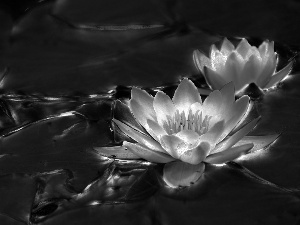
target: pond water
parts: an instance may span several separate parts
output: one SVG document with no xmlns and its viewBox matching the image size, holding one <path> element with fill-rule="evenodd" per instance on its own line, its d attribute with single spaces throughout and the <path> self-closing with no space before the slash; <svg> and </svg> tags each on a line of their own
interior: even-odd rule
<svg viewBox="0 0 300 225">
<path fill-rule="evenodd" d="M 37 1 L 14 2 L 3 4 L 0 13 L 1 20 L 0 33 L 0 68 L 3 72 L 0 84 L 0 199 L 0 224 L 186 224 L 297 224 L 300 220 L 300 151 L 299 147 L 300 141 L 300 85 L 298 48 L 296 44 L 297 36 L 289 33 L 284 39 L 280 32 L 287 32 L 284 22 L 275 27 L 276 21 L 287 16 L 280 9 L 283 3 L 264 1 L 241 4 L 234 0 L 215 8 L 216 3 L 189 1 L 144 1 L 134 0 L 129 4 L 124 1 Z M 275 50 L 279 55 L 279 69 L 286 65 L 290 58 L 295 57 L 295 64 L 290 76 L 273 89 L 254 100 L 253 113 L 262 117 L 250 135 L 282 134 L 271 146 L 219 167 L 207 164 L 204 174 L 195 184 L 187 188 L 174 189 L 167 187 L 162 179 L 163 165 L 139 160 L 120 160 L 101 156 L 93 147 L 117 145 L 124 139 L 124 135 L 114 131 L 111 122 L 113 115 L 120 117 L 127 115 L 115 105 L 114 100 L 128 101 L 132 85 L 141 87 L 153 94 L 159 89 L 172 96 L 181 78 L 188 77 L 200 88 L 207 88 L 205 81 L 194 65 L 192 55 L 196 48 L 208 53 L 211 44 L 222 40 L 224 34 L 235 40 L 234 36 L 249 36 L 249 42 L 257 46 L 267 37 L 275 39 Z M 300 7 L 298 2 L 290 0 L 284 5 L 295 18 L 295 24 L 288 19 L 290 32 L 296 27 L 297 18 L 292 8 Z M 257 11 L 252 15 L 244 16 L 247 6 Z M 267 16 L 260 23 L 255 19 L 259 16 Z M 234 22 L 226 29 L 222 26 L 226 22 Z M 233 20 L 229 10 L 239 18 Z M 265 12 L 261 9 L 271 5 Z M 269 27 L 269 33 L 262 28 Z M 249 25 L 251 21 L 258 26 Z"/>
</svg>

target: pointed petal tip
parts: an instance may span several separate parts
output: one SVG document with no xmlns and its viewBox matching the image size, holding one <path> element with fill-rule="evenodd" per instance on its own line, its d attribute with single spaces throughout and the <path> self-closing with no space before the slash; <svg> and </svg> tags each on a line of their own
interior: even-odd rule
<svg viewBox="0 0 300 225">
<path fill-rule="evenodd" d="M 194 83 L 189 79 L 187 77 L 183 77 L 183 78 L 180 83 L 181 85 L 181 83 L 186 84 L 190 84 L 194 85 Z"/>
<path fill-rule="evenodd" d="M 141 101 L 148 101 L 152 99 L 153 99 L 153 95 L 152 97 L 147 91 L 141 89 L 141 88 L 134 86 L 132 86 L 131 91 L 131 98 L 134 99 L 135 99 L 140 102 Z"/>
<path fill-rule="evenodd" d="M 197 49 L 193 51 L 193 56 L 196 57 L 200 57 L 198 56 L 204 54 L 199 50 Z"/>
<path fill-rule="evenodd" d="M 212 44 L 210 48 L 210 52 L 212 53 L 216 51 L 219 51 L 215 44 Z"/>
<path fill-rule="evenodd" d="M 195 84 L 189 79 L 186 77 L 184 77 L 179 85 L 184 85 L 188 86 L 188 87 L 193 89 L 196 90 L 197 88 Z M 178 87 L 177 88 L 178 90 Z"/>
<path fill-rule="evenodd" d="M 221 45 L 221 50 L 220 50 L 223 54 L 227 55 L 227 56 L 231 54 L 232 50 L 233 52 L 235 48 L 232 42 L 227 39 L 225 36 L 224 38 Z"/>
<path fill-rule="evenodd" d="M 175 106 L 173 102 L 169 96 L 163 92 L 162 91 L 158 91 L 155 96 L 154 99 L 153 103 L 154 111 L 155 111 L 158 123 L 162 126 L 164 123 L 164 122 L 168 120 L 168 117 L 172 117 L 174 114 L 176 110 Z"/>
<path fill-rule="evenodd" d="M 251 45 L 249 43 L 246 38 L 242 38 L 238 45 L 237 44 L 236 51 L 242 56 L 245 60 L 245 58 L 250 50 L 251 49 Z"/>
<path fill-rule="evenodd" d="M 131 97 L 133 98 L 135 94 L 139 94 L 138 93 L 143 91 L 143 90 L 137 87 L 133 86 L 131 89 Z"/>
<path fill-rule="evenodd" d="M 241 41 L 242 42 L 243 42 L 250 45 L 247 39 L 246 38 L 242 38 Z"/>
<path fill-rule="evenodd" d="M 189 79 L 188 78 L 184 78 L 178 86 L 176 90 L 172 99 L 173 102 L 176 107 L 176 109 L 186 111 L 188 111 L 191 105 L 197 102 L 202 103 L 202 100 L 197 88 L 193 82 Z"/>
</svg>

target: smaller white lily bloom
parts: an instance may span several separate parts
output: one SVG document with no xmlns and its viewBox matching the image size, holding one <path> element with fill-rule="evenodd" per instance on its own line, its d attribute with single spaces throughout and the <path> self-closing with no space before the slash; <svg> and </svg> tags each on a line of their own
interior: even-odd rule
<svg viewBox="0 0 300 225">
<path fill-rule="evenodd" d="M 284 68 L 277 72 L 275 72 L 277 64 L 277 55 L 274 51 L 274 42 L 264 41 L 259 47 L 251 46 L 245 38 L 243 38 L 235 49 L 234 45 L 225 37 L 219 51 L 215 45 L 212 45 L 210 52 L 210 56 L 208 57 L 203 53 L 198 50 L 194 51 L 193 56 L 194 62 L 197 68 L 201 71 L 205 78 L 207 83 L 213 91 L 221 88 L 229 82 L 233 81 L 237 94 L 250 83 L 254 83 L 259 87 L 263 89 L 271 88 L 287 76 L 292 69 L 293 61 L 289 62 Z"/>
</svg>

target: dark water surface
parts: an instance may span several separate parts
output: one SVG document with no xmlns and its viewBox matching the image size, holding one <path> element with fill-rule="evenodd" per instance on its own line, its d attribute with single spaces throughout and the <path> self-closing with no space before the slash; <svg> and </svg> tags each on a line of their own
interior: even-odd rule
<svg viewBox="0 0 300 225">
<path fill-rule="evenodd" d="M 263 117 L 250 135 L 282 134 L 270 148 L 250 154 L 234 163 L 229 163 L 222 167 L 207 165 L 205 173 L 196 184 L 184 189 L 169 189 L 161 179 L 163 165 L 150 164 L 143 161 L 123 161 L 101 157 L 93 146 L 113 146 L 122 136 L 113 132 L 111 122 L 114 107 L 116 115 L 123 116 L 114 105 L 115 98 L 123 100 L 130 97 L 130 86 L 140 86 L 154 93 L 157 88 L 162 88 L 171 95 L 182 76 L 190 77 L 199 88 L 206 85 L 193 64 L 192 53 L 197 48 L 207 53 L 211 44 L 221 40 L 223 36 L 242 36 L 251 37 L 250 41 L 258 46 L 265 37 L 275 41 L 275 49 L 280 55 L 279 68 L 284 66 L 287 61 L 298 53 L 300 36 L 297 31 L 299 20 L 300 1 L 243 1 L 231 0 L 226 3 L 214 1 L 161 1 L 121 0 L 99 1 L 94 0 L 84 1 L 75 0 L 45 1 L 14 1 L 0 3 L 0 68 L 3 72 L 0 84 L 0 224 L 190 224 L 298 224 L 300 220 L 300 94 L 299 57 L 295 57 L 295 65 L 291 75 L 276 88 L 255 101 L 254 110 Z"/>
</svg>

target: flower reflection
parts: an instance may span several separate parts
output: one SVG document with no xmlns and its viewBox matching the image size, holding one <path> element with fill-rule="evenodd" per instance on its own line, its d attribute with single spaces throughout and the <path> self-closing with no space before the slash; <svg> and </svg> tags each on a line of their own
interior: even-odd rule
<svg viewBox="0 0 300 225">
<path fill-rule="evenodd" d="M 238 94 L 245 86 L 251 83 L 255 83 L 259 87 L 263 89 L 267 89 L 275 85 L 287 76 L 291 70 L 293 62 L 291 61 L 288 65 L 278 72 L 275 72 L 277 61 L 277 56 L 274 50 L 274 42 L 265 41 L 257 48 L 250 45 L 246 39 L 242 39 L 236 48 L 235 48 L 233 44 L 225 38 L 219 51 L 214 44 L 212 45 L 209 58 L 198 50 L 194 51 L 193 56 L 194 62 L 197 67 L 202 73 L 211 89 L 215 90 L 219 89 L 228 82 L 233 81 Z"/>
<path fill-rule="evenodd" d="M 151 162 L 160 163 L 167 163 L 164 168 L 164 179 L 167 184 L 172 187 L 183 186 L 188 186 L 199 178 L 204 171 L 204 163 L 221 164 L 237 158 L 247 152 L 253 147 L 253 143 L 248 142 L 241 145 L 234 145 L 239 141 L 256 125 L 258 118 L 253 120 L 247 124 L 242 126 L 241 125 L 245 118 L 250 104 L 248 96 L 244 96 L 235 101 L 233 83 L 226 84 L 222 89 L 213 91 L 203 103 L 195 85 L 189 79 L 183 79 L 176 91 L 172 99 L 162 91 L 158 91 L 154 98 L 146 92 L 138 88 L 133 88 L 129 107 L 134 117 L 141 126 L 140 129 L 124 121 L 113 119 L 114 123 L 128 136 L 133 139 L 136 143 L 124 141 L 123 145 L 132 154 Z"/>
</svg>

